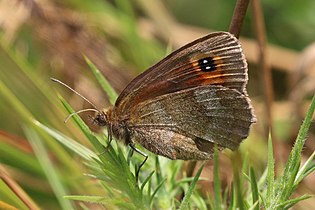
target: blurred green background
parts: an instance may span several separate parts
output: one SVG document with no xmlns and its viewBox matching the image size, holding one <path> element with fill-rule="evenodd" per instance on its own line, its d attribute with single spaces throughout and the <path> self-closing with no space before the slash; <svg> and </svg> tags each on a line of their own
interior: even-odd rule
<svg viewBox="0 0 315 210">
<path fill-rule="evenodd" d="M 0 168 L 1 178 L 7 180 L 15 181 L 36 204 L 44 209 L 57 209 L 61 206 L 40 163 L 40 156 L 33 153 L 38 141 L 29 139 L 26 133 L 29 127 L 34 127 L 32 118 L 63 133 L 90 148 L 89 143 L 74 124 L 70 121 L 65 125 L 63 121 L 67 114 L 56 95 L 56 89 L 64 96 L 76 110 L 88 107 L 86 103 L 64 88 L 52 83 L 49 77 L 55 77 L 65 82 L 102 108 L 109 106 L 108 97 L 97 84 L 82 55 L 87 56 L 101 71 L 118 93 L 138 74 L 161 59 L 169 52 L 211 31 L 228 30 L 236 1 L 208 0 L 167 0 L 161 1 L 147 0 L 64 0 L 39 1 L 25 0 L 0 0 Z M 242 29 L 241 41 L 249 63 L 249 77 L 248 92 L 253 102 L 258 121 L 252 128 L 250 136 L 241 146 L 241 151 L 247 154 L 251 164 L 257 166 L 257 171 L 261 174 L 265 168 L 268 127 L 272 126 L 274 131 L 275 157 L 280 163 L 275 166 L 281 168 L 281 160 L 285 160 L 290 150 L 315 89 L 315 15 L 315 0 L 295 0 L 263 0 L 261 3 L 268 46 L 266 53 L 267 65 L 272 71 L 273 86 L 267 88 L 259 60 L 259 50 L 256 40 L 254 14 L 250 4 Z M 40 139 L 47 149 L 49 157 L 68 189 L 69 194 L 102 194 L 96 184 L 83 174 L 88 170 L 78 157 L 46 134 L 42 133 Z M 315 193 L 315 177 L 312 173 L 297 190 L 296 194 Z M 220 154 L 222 177 L 228 183 L 231 179 L 231 166 L 226 159 L 227 153 Z M 20 200 L 8 195 L 9 189 L 2 179 L 0 185 L 0 201 L 15 204 Z M 315 149 L 313 125 L 303 153 L 307 158 Z M 315 204 L 315 198 L 300 203 L 296 209 L 311 209 Z M 266 88 L 273 90 L 272 103 L 266 103 Z M 207 175 L 212 166 L 210 160 L 203 173 Z M 89 122 L 89 116 L 82 114 L 82 118 Z M 268 121 L 268 109 L 273 119 Z M 96 210 L 103 207 L 93 206 Z M 67 204 L 62 208 L 67 209 Z"/>
</svg>

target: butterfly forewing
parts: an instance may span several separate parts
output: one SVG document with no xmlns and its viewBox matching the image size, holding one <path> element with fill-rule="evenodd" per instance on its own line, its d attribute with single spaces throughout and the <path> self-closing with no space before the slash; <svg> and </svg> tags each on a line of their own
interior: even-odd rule
<svg viewBox="0 0 315 210">
<path fill-rule="evenodd" d="M 216 32 L 199 39 L 177 50 L 149 69 L 134 79 L 125 89 L 120 95 L 116 102 L 116 106 L 121 113 L 128 112 L 128 110 L 142 101 L 162 95 L 173 92 L 202 85 L 220 85 L 235 89 L 241 92 L 245 92 L 245 86 L 247 82 L 247 65 L 240 45 L 237 39 L 232 35 L 226 32 Z"/>
</svg>

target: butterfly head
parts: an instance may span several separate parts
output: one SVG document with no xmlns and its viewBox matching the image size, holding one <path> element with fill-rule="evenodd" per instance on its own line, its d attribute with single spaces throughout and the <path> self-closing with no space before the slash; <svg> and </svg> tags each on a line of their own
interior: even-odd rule
<svg viewBox="0 0 315 210">
<path fill-rule="evenodd" d="M 99 126 L 102 127 L 107 126 L 108 122 L 108 117 L 107 112 L 103 111 L 101 111 L 97 112 L 97 113 L 93 119 L 93 123 L 94 123 Z"/>
</svg>

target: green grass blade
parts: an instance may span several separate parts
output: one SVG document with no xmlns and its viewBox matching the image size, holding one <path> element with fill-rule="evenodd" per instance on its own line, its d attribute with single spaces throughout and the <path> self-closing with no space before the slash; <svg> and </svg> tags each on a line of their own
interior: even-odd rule
<svg viewBox="0 0 315 210">
<path fill-rule="evenodd" d="M 26 123 L 30 122 L 31 119 L 33 119 L 33 116 L 20 100 L 16 97 L 10 89 L 0 80 L 0 92 L 11 105 L 17 113 Z"/>
<path fill-rule="evenodd" d="M 64 196 L 65 199 L 73 200 L 82 201 L 90 203 L 101 204 L 105 206 L 107 210 L 108 209 L 117 209 L 115 208 L 119 207 L 119 209 L 135 209 L 133 210 L 139 209 L 132 203 L 130 203 L 124 202 L 124 198 L 122 197 L 118 199 L 108 198 L 106 198 L 102 196 L 98 196 L 80 195 L 72 195 L 68 196 Z"/>
<path fill-rule="evenodd" d="M 277 191 L 279 192 L 278 199 L 279 197 L 279 202 L 283 202 L 287 200 L 292 193 L 293 189 L 294 189 L 293 184 L 297 174 L 297 170 L 300 165 L 302 151 L 307 135 L 315 108 L 315 94 L 312 99 L 310 107 L 303 122 L 301 126 L 294 146 L 289 156 L 289 158 L 284 170 L 284 173 L 279 183 Z M 290 186 L 288 183 L 289 180 Z"/>
<path fill-rule="evenodd" d="M 228 210 L 233 210 L 238 208 L 237 205 L 237 196 L 235 190 L 235 185 L 233 181 L 231 184 L 231 197 L 230 204 Z"/>
<path fill-rule="evenodd" d="M 279 209 L 283 210 L 291 208 L 292 206 L 299 202 L 303 200 L 305 200 L 312 197 L 311 195 L 303 195 L 297 198 L 291 199 L 282 203 L 278 204 L 277 207 Z"/>
<path fill-rule="evenodd" d="M 250 210 L 254 210 L 259 209 L 259 203 L 257 200 L 252 206 L 247 209 Z"/>
<path fill-rule="evenodd" d="M 257 183 L 258 188 L 261 189 L 265 187 L 265 183 L 267 182 L 268 174 L 268 168 L 266 168 L 263 173 L 260 177 Z"/>
<path fill-rule="evenodd" d="M 301 157 L 297 159 L 295 164 L 293 165 L 296 167 L 292 168 L 292 171 L 290 171 L 289 178 L 285 186 L 284 187 L 284 193 L 281 195 L 283 196 L 281 200 L 284 201 L 286 201 L 290 196 L 294 190 L 296 186 L 295 187 L 294 182 L 296 178 L 296 176 L 299 170 L 301 159 Z"/>
<path fill-rule="evenodd" d="M 20 148 L 18 148 L 14 145 L 10 145 L 5 142 L 5 141 L 6 140 L 2 141 L 3 139 L 1 135 L 0 138 L 0 160 L 1 164 L 6 165 L 10 165 L 13 167 L 20 167 L 25 173 L 29 173 L 35 176 L 42 176 L 43 174 L 42 170 L 36 159 L 32 154 L 24 152 L 22 152 Z M 14 141 L 14 139 L 8 139 L 7 141 L 9 140 Z"/>
<path fill-rule="evenodd" d="M 181 210 L 188 209 L 189 204 L 189 200 L 192 194 L 199 179 L 201 173 L 204 166 L 205 162 L 203 162 L 196 174 L 193 180 L 192 180 L 191 184 L 184 197 L 180 205 L 179 209 Z"/>
<path fill-rule="evenodd" d="M 90 59 L 85 56 L 84 57 L 86 61 L 86 62 L 91 69 L 96 78 L 101 86 L 105 91 L 108 96 L 109 100 L 112 105 L 114 105 L 116 100 L 118 96 L 116 92 L 112 87 L 110 84 L 104 77 L 98 69 L 90 60 Z"/>
<path fill-rule="evenodd" d="M 224 191 L 222 204 L 224 204 L 228 203 L 228 197 L 229 191 L 229 187 L 227 186 Z"/>
<path fill-rule="evenodd" d="M 299 171 L 296 177 L 295 182 L 294 184 L 297 185 L 307 176 L 315 170 L 315 163 L 312 161 L 314 161 L 315 153 L 314 151 L 312 154 L 304 164 Z"/>
<path fill-rule="evenodd" d="M 166 178 L 162 180 L 161 181 L 158 185 L 154 192 L 152 194 L 150 200 L 150 205 L 152 205 L 152 203 L 156 194 L 161 188 L 162 187 L 166 180 Z"/>
<path fill-rule="evenodd" d="M 143 182 L 140 189 L 141 189 L 142 192 L 145 186 L 151 179 L 151 178 L 153 175 L 155 171 L 152 171 Z"/>
<path fill-rule="evenodd" d="M 267 175 L 267 188 L 266 203 L 267 207 L 270 207 L 272 205 L 272 201 L 274 198 L 274 177 L 275 179 L 274 170 L 274 164 L 273 149 L 271 136 L 269 136 L 268 143 L 268 158 Z"/>
<path fill-rule="evenodd" d="M 214 153 L 214 157 L 213 161 L 214 167 L 213 169 L 214 193 L 215 209 L 219 209 L 218 210 L 222 209 L 222 207 L 221 184 L 219 168 L 219 156 L 217 147 L 216 146 Z"/>
<path fill-rule="evenodd" d="M 208 195 L 207 193 L 207 198 L 208 204 L 211 210 L 215 209 L 215 205 L 214 200 L 209 193 Z"/>
<path fill-rule="evenodd" d="M 66 200 L 62 197 L 69 193 L 67 193 L 67 189 L 66 189 L 58 175 L 58 173 L 49 158 L 48 155 L 47 151 L 44 146 L 39 137 L 35 132 L 34 130 L 28 127 L 24 127 L 24 130 L 27 137 L 30 142 L 35 153 L 46 175 L 51 187 L 53 190 L 61 207 L 66 210 L 71 209 L 75 208 L 74 207 L 70 201 Z"/>
<path fill-rule="evenodd" d="M 234 164 L 233 167 L 234 183 L 235 188 L 236 202 L 237 207 L 241 210 L 245 209 L 245 206 L 243 197 L 244 197 L 242 192 L 241 181 L 239 173 L 240 173 L 237 164 Z"/>
<path fill-rule="evenodd" d="M 96 196 L 80 195 L 66 195 L 68 196 L 64 196 L 64 198 L 74 200 L 83 201 L 93 203 L 106 204 L 111 203 L 107 201 L 109 200 L 107 199 L 102 196 Z"/>
<path fill-rule="evenodd" d="M 163 179 L 161 172 L 161 168 L 160 161 L 158 156 L 155 156 L 155 172 L 157 183 L 160 183 Z"/>
<path fill-rule="evenodd" d="M 86 147 L 73 140 L 69 138 L 63 134 L 59 132 L 44 125 L 37 121 L 34 121 L 34 124 L 46 132 L 57 140 L 68 148 L 76 153 L 80 156 L 87 160 L 99 159 L 98 158 L 98 156 L 96 154 Z"/>
<path fill-rule="evenodd" d="M 255 207 L 253 207 L 253 210 L 259 210 L 259 195 L 257 183 L 255 174 L 254 169 L 253 167 L 250 167 L 250 179 L 252 195 L 253 205 L 255 205 Z"/>
</svg>

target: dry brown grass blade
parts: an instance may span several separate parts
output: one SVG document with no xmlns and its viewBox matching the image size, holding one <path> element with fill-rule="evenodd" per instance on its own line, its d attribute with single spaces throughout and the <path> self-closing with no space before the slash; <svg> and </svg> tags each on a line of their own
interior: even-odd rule
<svg viewBox="0 0 315 210">
<path fill-rule="evenodd" d="M 40 209 L 35 203 L 25 192 L 11 177 L 6 171 L 4 167 L 1 164 L 0 167 L 0 179 L 14 192 L 17 197 L 19 197 L 22 202 L 31 210 L 38 210 Z"/>
<path fill-rule="evenodd" d="M 270 65 L 268 65 L 267 60 L 267 56 L 268 52 L 266 48 L 267 44 L 267 39 L 266 34 L 265 23 L 262 10 L 261 5 L 259 0 L 252 0 L 253 19 L 254 21 L 253 25 L 257 40 L 259 55 L 259 66 L 261 71 L 263 88 L 264 92 L 265 104 L 265 110 L 266 122 L 264 126 L 265 134 L 266 139 L 268 139 L 269 132 L 270 132 L 272 139 L 275 140 L 274 131 L 273 133 L 274 127 L 273 122 L 272 109 L 274 97 L 273 88 L 272 76 L 271 69 Z"/>
</svg>

